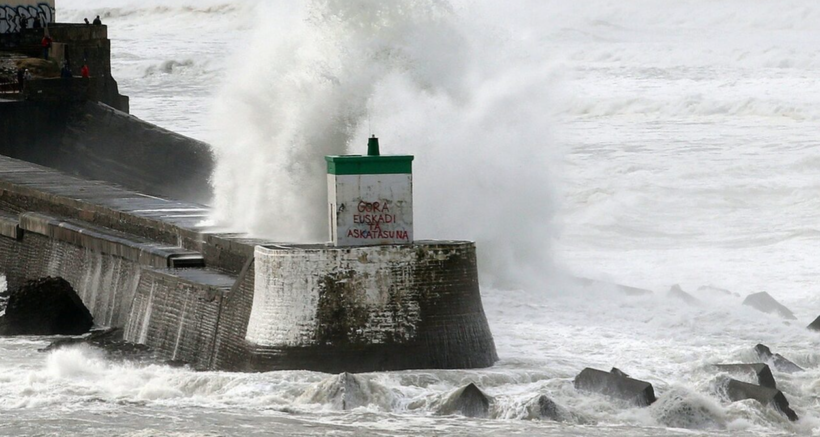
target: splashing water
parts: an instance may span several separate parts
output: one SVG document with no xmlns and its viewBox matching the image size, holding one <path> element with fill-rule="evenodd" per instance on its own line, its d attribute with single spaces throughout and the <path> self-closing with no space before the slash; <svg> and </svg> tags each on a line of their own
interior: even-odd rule
<svg viewBox="0 0 820 437">
<path fill-rule="evenodd" d="M 550 222 L 555 206 L 550 187 L 552 170 L 549 110 L 550 71 L 540 64 L 529 61 L 504 38 L 498 40 L 489 20 L 441 0 L 374 1 L 339 1 L 267 5 L 247 51 L 233 61 L 240 66 L 220 97 L 215 119 L 222 127 L 215 143 L 218 165 L 213 179 L 217 220 L 261 236 L 287 241 L 325 241 L 327 237 L 325 155 L 362 153 L 369 133 L 381 135 L 384 152 L 415 154 L 416 235 L 422 238 L 478 240 L 484 273 L 492 273 L 495 280 L 504 281 L 549 269 Z"/>
<path fill-rule="evenodd" d="M 369 2 L 320 2 L 65 0 L 57 3 L 60 20 L 102 13 L 113 39 L 115 73 L 138 116 L 203 139 L 220 137 L 220 152 L 230 163 L 222 177 L 224 199 L 246 194 L 224 215 L 259 233 L 294 239 L 303 237 L 278 226 L 291 213 L 308 239 L 323 239 L 324 213 L 324 188 L 296 191 L 305 198 L 265 199 L 267 187 L 307 182 L 308 172 L 278 171 L 298 156 L 361 152 L 370 131 L 380 136 L 386 153 L 415 153 L 418 236 L 478 239 L 484 276 L 483 299 L 502 361 L 490 369 L 467 371 L 413 371 L 356 375 L 361 389 L 352 410 L 339 411 L 337 377 L 306 372 L 272 372 L 258 376 L 112 363 L 85 349 L 38 354 L 43 339 L 0 339 L 0 434 L 18 435 L 394 435 L 729 436 L 820 435 L 817 400 L 820 365 L 817 334 L 803 328 L 820 313 L 816 290 L 817 242 L 820 82 L 813 79 L 818 66 L 820 4 L 806 0 L 757 3 L 741 0 L 613 1 L 421 2 L 400 10 Z M 757 360 L 750 348 L 761 341 L 806 369 L 806 373 L 774 375 L 801 420 L 795 423 L 755 402 L 728 403 L 714 388 L 720 377 L 709 365 Z M 607 369 L 614 365 L 654 385 L 659 402 L 643 410 L 574 390 L 572 379 L 585 366 Z M 436 415 L 443 398 L 473 381 L 494 400 L 488 421 Z M 550 263 L 552 251 L 557 265 L 580 274 L 652 289 L 655 296 L 624 296 L 611 287 L 563 288 L 547 272 L 527 273 Z M 786 322 L 740 305 L 744 294 L 766 290 L 794 311 L 800 322 Z M 546 395 L 569 414 L 564 424 L 533 420 L 540 395 Z M 664 295 L 675 282 L 704 304 L 692 307 Z M 193 66 L 168 74 L 145 75 L 149 68 L 191 59 Z M 285 211 L 286 204 L 322 208 L 312 215 Z M 214 105 L 223 108 L 213 123 L 204 114 Z M 330 125 L 339 142 L 315 134 Z M 565 291 L 544 297 L 542 291 L 550 287 Z M 215 83 L 226 85 L 218 97 L 213 96 Z M 511 289 L 512 276 L 525 290 Z M 298 143 L 312 152 L 290 150 Z"/>
</svg>

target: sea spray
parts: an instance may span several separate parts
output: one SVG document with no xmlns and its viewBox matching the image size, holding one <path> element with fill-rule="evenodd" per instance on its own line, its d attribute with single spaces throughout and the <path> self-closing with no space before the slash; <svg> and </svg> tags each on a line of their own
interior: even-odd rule
<svg viewBox="0 0 820 437">
<path fill-rule="evenodd" d="M 268 5 L 247 49 L 239 58 L 214 112 L 217 134 L 213 141 L 218 162 L 213 179 L 215 194 L 215 220 L 251 234 L 283 241 L 323 241 L 327 239 L 325 155 L 363 153 L 369 134 L 382 136 L 383 152 L 415 154 L 416 235 L 421 238 L 478 240 L 483 278 L 502 284 L 520 286 L 551 271 L 551 222 L 555 206 L 552 177 L 556 162 L 549 121 L 550 90 L 556 78 L 543 60 L 529 61 L 516 45 L 516 36 L 510 29 L 494 28 L 487 7 L 479 14 L 463 4 L 434 0 L 369 1 L 316 1 Z"/>
</svg>

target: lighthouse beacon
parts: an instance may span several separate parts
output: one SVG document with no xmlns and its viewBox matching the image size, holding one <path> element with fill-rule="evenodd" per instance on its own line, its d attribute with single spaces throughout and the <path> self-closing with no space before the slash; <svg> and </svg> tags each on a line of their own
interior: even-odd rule
<svg viewBox="0 0 820 437">
<path fill-rule="evenodd" d="M 329 230 L 331 243 L 336 246 L 361 246 L 413 244 L 413 202 L 412 169 L 413 156 L 405 155 L 381 155 L 379 149 L 379 140 L 374 136 L 368 140 L 368 155 L 327 156 L 329 215 Z"/>
</svg>

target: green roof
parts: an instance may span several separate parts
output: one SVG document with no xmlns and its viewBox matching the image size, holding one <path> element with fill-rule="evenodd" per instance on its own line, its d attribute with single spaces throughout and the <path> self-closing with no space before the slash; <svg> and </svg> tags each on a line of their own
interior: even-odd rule
<svg viewBox="0 0 820 437">
<path fill-rule="evenodd" d="M 347 155 L 345 156 L 326 156 L 328 174 L 341 175 L 359 175 L 382 174 L 412 174 L 412 162 L 415 156 L 405 155 L 385 155 L 375 156 Z"/>
</svg>

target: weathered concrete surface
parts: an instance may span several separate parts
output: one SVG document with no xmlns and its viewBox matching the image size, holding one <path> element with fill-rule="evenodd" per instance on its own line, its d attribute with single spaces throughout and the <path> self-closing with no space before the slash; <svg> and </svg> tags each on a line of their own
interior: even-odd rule
<svg viewBox="0 0 820 437">
<path fill-rule="evenodd" d="M 155 196 L 163 196 L 197 202 L 208 201 L 211 196 L 211 189 L 208 181 L 214 165 L 214 158 L 208 145 L 161 128 L 96 102 L 60 103 L 22 101 L 0 103 L 0 154 L 38 164 L 90 179 L 106 181 Z"/>
<path fill-rule="evenodd" d="M 438 412 L 443 415 L 450 415 L 457 414 L 472 418 L 484 418 L 488 416 L 492 399 L 473 383 L 471 383 L 466 386 L 459 389 L 449 395 L 444 401 Z"/>
<path fill-rule="evenodd" d="M 788 401 L 781 391 L 771 388 L 763 387 L 731 379 L 726 384 L 726 394 L 729 399 L 733 401 L 738 401 L 752 399 L 757 401 L 764 405 L 772 406 L 785 415 L 790 421 L 798 421 L 798 416 L 790 407 Z"/>
<path fill-rule="evenodd" d="M 474 244 L 443 242 L 409 245 L 340 248 L 321 246 L 276 246 L 256 248 L 254 300 L 245 339 L 271 356 L 264 368 L 291 368 L 293 362 L 303 361 L 312 368 L 333 372 L 341 365 L 348 371 L 368 371 L 403 368 L 455 368 L 491 366 L 497 359 L 479 292 Z M 368 350 L 367 358 L 342 364 L 322 359 L 331 350 Z"/>
<path fill-rule="evenodd" d="M 757 363 L 755 364 L 728 364 L 714 365 L 717 370 L 733 373 L 741 373 L 752 374 L 757 379 L 759 386 L 776 389 L 777 385 L 774 377 L 768 365 L 761 363 Z"/>
<path fill-rule="evenodd" d="M 574 383 L 576 389 L 583 391 L 599 393 L 611 397 L 624 400 L 638 406 L 648 406 L 656 401 L 653 387 L 650 383 L 629 378 L 619 375 L 590 368 L 586 368 L 575 378 Z"/>
<path fill-rule="evenodd" d="M 743 303 L 743 305 L 749 306 L 767 314 L 776 314 L 783 318 L 791 320 L 796 320 L 796 318 L 792 312 L 786 307 L 775 300 L 772 296 L 765 292 L 761 292 L 747 296 Z"/>
<path fill-rule="evenodd" d="M 760 359 L 760 360 L 773 366 L 778 371 L 786 373 L 791 373 L 802 372 L 804 369 L 795 364 L 781 355 L 772 353 L 770 349 L 766 346 L 761 344 L 757 344 L 754 349 Z"/>
<path fill-rule="evenodd" d="M 40 280 L 30 281 L 23 286 L 11 292 L 4 316 L 0 320 L 0 335 L 12 336 L 27 335 L 79 335 L 88 332 L 93 325 L 93 317 L 68 282 L 60 278 L 45 278 Z"/>
</svg>

